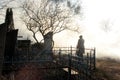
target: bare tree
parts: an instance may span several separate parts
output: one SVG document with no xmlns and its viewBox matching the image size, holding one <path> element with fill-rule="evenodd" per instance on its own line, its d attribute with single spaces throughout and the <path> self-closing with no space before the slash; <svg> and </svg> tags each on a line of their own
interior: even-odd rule
<svg viewBox="0 0 120 80">
<path fill-rule="evenodd" d="M 44 41 L 46 36 L 46 35 L 51 32 L 53 33 L 53 35 L 67 29 L 75 31 L 79 30 L 78 29 L 78 27 L 74 27 L 70 25 L 72 16 L 73 16 L 71 11 L 69 7 L 68 8 L 67 3 L 61 3 L 58 1 L 54 2 L 54 0 L 27 0 L 21 5 L 23 6 L 21 6 L 24 12 L 24 17 L 23 15 L 22 19 L 27 27 L 27 29 L 33 33 L 33 38 L 35 39 L 38 44 L 39 42 L 39 41 L 36 36 L 36 34 L 40 33 L 43 37 Z"/>
</svg>

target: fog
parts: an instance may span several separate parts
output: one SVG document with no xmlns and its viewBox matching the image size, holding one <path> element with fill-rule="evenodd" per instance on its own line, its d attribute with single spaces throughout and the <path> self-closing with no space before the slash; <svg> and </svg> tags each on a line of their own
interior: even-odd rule
<svg viewBox="0 0 120 80">
<path fill-rule="evenodd" d="M 64 47 L 69 47 L 71 46 L 76 47 L 77 42 L 79 37 L 79 35 L 83 35 L 83 37 L 85 40 L 85 47 L 88 48 L 96 48 L 96 56 L 99 57 L 109 57 L 113 58 L 120 59 L 120 30 L 119 32 L 120 28 L 120 9 L 119 10 L 120 4 L 119 6 L 120 1 L 118 0 L 81 0 L 81 13 L 76 16 L 74 20 L 74 23 L 70 25 L 79 26 L 80 28 L 80 33 L 69 31 L 64 31 L 55 35 L 54 36 L 55 46 Z M 15 28 L 18 29 L 19 29 L 19 33 L 20 37 L 22 34 L 24 40 L 25 39 L 31 39 L 34 43 L 34 40 L 31 35 L 33 34 L 28 31 L 27 30 L 24 25 L 21 21 L 19 17 L 20 13 L 21 15 L 20 10 L 16 9 L 13 9 L 14 13 Z M 3 16 L 0 21 L 2 24 L 3 20 Z M 38 35 L 38 38 L 41 39 L 41 36 Z M 75 3 L 74 1 L 71 2 Z"/>
<path fill-rule="evenodd" d="M 79 25 L 81 29 L 81 33 L 73 33 L 72 35 L 72 32 L 64 32 L 58 35 L 60 36 L 56 39 L 58 42 L 58 44 L 64 43 L 62 45 L 69 46 L 76 46 L 79 35 L 81 35 L 82 34 L 85 40 L 85 47 L 88 48 L 93 48 L 95 47 L 97 52 L 96 55 L 98 57 L 109 57 L 113 58 L 120 59 L 120 27 L 119 28 L 120 24 L 119 22 L 120 20 L 120 11 L 119 7 L 120 7 L 119 3 L 120 1 L 118 0 L 85 0 L 84 1 L 82 0 L 82 11 L 83 15 L 81 20 L 81 18 L 76 18 L 75 23 L 76 21 L 76 25 Z M 64 36 L 64 39 L 60 39 L 63 38 Z"/>
</svg>

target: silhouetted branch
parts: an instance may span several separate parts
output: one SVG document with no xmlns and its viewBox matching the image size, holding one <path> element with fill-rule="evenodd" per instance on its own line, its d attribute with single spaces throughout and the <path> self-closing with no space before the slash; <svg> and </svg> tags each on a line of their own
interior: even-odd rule
<svg viewBox="0 0 120 80">
<path fill-rule="evenodd" d="M 73 28 L 69 28 L 72 26 L 67 26 L 68 22 L 68 20 L 70 20 L 72 16 L 70 15 L 73 15 L 70 9 L 62 3 L 58 1 L 57 2 L 50 0 L 52 1 L 48 0 L 38 0 L 38 3 L 35 3 L 34 0 L 33 1 L 31 0 L 31 2 L 28 0 L 24 2 L 21 7 L 23 9 L 24 13 L 24 20 L 23 20 L 27 25 L 29 22 L 29 26 L 26 27 L 29 27 L 29 29 L 27 30 L 30 30 L 34 35 L 35 31 L 30 29 L 36 29 L 37 29 L 38 33 L 39 31 L 42 36 L 43 36 L 47 34 L 49 32 L 53 32 L 55 34 L 67 29 L 73 29 L 73 31 L 76 31 L 76 27 L 75 29 Z M 32 26 L 30 26 L 31 24 Z M 31 28 L 30 27 L 33 27 Z"/>
</svg>

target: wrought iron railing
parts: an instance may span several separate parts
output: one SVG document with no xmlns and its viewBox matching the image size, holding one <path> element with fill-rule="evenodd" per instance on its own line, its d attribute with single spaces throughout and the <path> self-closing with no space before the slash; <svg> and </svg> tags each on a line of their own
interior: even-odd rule
<svg viewBox="0 0 120 80">
<path fill-rule="evenodd" d="M 74 75 L 75 75 L 75 79 L 73 80 L 82 80 L 80 79 L 87 80 L 92 80 L 92 74 L 96 67 L 96 59 L 95 61 L 96 57 L 95 56 L 96 52 L 95 48 L 93 49 L 85 49 L 85 53 L 84 53 L 83 57 L 77 56 L 76 53 L 76 48 L 74 47 L 54 47 L 52 53 L 53 51 L 53 58 L 51 59 L 47 59 L 49 60 L 45 59 L 45 60 L 40 57 L 38 57 L 38 59 L 33 58 L 37 55 L 39 54 L 35 53 L 31 53 L 30 51 L 17 52 L 15 56 L 11 57 L 10 61 L 9 59 L 10 57 L 7 58 L 7 56 L 5 57 L 4 64 L 10 64 L 10 66 L 17 66 L 22 64 L 35 63 L 39 64 L 44 63 L 48 63 L 53 64 L 53 62 L 55 66 L 53 66 L 50 68 L 48 65 L 48 68 L 47 67 L 43 68 L 43 67 L 39 69 L 53 69 L 55 68 L 53 67 L 57 67 L 54 69 L 59 69 L 60 69 L 60 68 L 64 70 L 64 68 L 67 68 L 68 78 L 68 80 L 71 80 L 71 77 Z M 73 74 L 71 73 L 75 72 L 75 74 Z M 9 69 L 11 69 L 10 67 Z"/>
</svg>

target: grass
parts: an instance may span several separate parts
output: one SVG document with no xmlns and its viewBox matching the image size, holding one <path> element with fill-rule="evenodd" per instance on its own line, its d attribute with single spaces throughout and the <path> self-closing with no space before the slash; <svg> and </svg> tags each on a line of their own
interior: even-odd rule
<svg viewBox="0 0 120 80">
<path fill-rule="evenodd" d="M 120 62 L 114 59 L 106 58 L 102 59 L 97 59 L 96 62 L 96 66 L 97 68 L 95 72 L 94 71 L 94 76 L 96 79 L 97 80 L 120 80 Z"/>
</svg>

